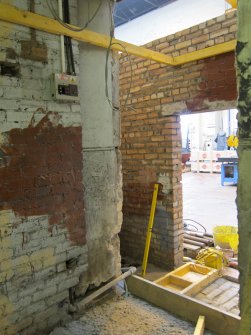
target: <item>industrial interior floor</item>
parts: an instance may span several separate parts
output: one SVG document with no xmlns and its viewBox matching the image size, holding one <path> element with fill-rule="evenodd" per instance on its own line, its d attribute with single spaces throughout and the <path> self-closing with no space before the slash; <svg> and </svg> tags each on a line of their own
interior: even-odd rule
<svg viewBox="0 0 251 335">
<path fill-rule="evenodd" d="M 129 294 L 121 296 L 116 294 L 100 303 L 91 305 L 78 320 L 74 320 L 63 327 L 56 328 L 50 335 L 118 335 L 122 334 L 143 335 L 161 335 L 159 334 L 188 335 L 194 333 L 195 325 L 172 315 L 167 312 Z M 185 219 L 192 219 L 202 224 L 208 232 L 212 232 L 213 227 L 217 225 L 230 225 L 237 226 L 237 213 L 235 201 L 236 195 L 236 185 L 230 185 L 221 186 L 220 179 L 220 174 L 198 173 L 187 172 L 183 174 L 182 182 L 183 186 L 183 214 Z M 193 298 L 197 299 L 237 315 L 239 314 L 238 303 L 238 296 L 239 284 L 228 281 L 222 278 L 220 278 L 206 287 Z M 165 274 L 165 270 L 154 267 L 149 264 L 146 279 L 153 281 Z M 212 332 L 205 331 L 205 335 L 212 335 Z M 139 267 L 137 273 L 141 272 Z"/>
<path fill-rule="evenodd" d="M 235 201 L 237 186 L 226 182 L 224 186 L 221 186 L 221 175 L 218 173 L 206 173 L 186 172 L 182 174 L 183 200 L 183 219 L 191 219 L 199 222 L 206 228 L 207 232 L 212 233 L 213 227 L 219 225 L 226 225 L 237 226 L 238 225 L 237 218 L 237 210 Z M 192 220 L 190 223 L 193 224 Z"/>
<path fill-rule="evenodd" d="M 77 320 L 71 322 L 65 326 L 56 329 L 49 335 L 119 335 L 123 334 L 128 335 L 161 335 L 165 334 L 174 335 L 192 335 L 195 329 L 195 325 L 178 318 L 148 303 L 129 294 L 124 296 L 116 295 L 109 299 L 98 305 L 94 305 L 90 308 Z M 205 330 L 205 335 L 213 335 L 213 333 Z"/>
</svg>

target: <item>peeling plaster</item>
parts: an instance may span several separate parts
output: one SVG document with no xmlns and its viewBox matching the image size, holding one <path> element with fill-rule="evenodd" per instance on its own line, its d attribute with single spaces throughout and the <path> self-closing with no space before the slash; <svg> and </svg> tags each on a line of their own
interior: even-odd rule
<svg viewBox="0 0 251 335">
<path fill-rule="evenodd" d="M 166 194 L 170 194 L 169 193 L 171 189 L 171 183 L 170 178 L 168 173 L 162 173 L 164 174 L 160 174 L 158 178 L 158 182 L 163 186 L 162 191 L 162 193 Z"/>
<path fill-rule="evenodd" d="M 177 102 L 170 104 L 162 105 L 161 108 L 162 106 L 161 114 L 164 116 L 170 116 L 174 114 L 187 112 L 187 106 L 185 102 L 184 101 L 182 102 Z"/>
</svg>

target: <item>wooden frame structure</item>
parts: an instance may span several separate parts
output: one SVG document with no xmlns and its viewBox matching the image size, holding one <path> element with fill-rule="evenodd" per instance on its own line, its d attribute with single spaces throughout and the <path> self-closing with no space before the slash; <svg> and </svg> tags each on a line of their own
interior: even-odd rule
<svg viewBox="0 0 251 335">
<path fill-rule="evenodd" d="M 187 295 L 175 292 L 167 288 L 153 282 L 147 280 L 136 275 L 127 278 L 128 290 L 134 295 L 147 301 L 163 309 L 180 317 L 185 320 L 191 321 L 196 323 L 200 315 L 205 316 L 206 324 L 206 328 L 215 332 L 220 335 L 237 335 L 241 318 L 233 314 L 229 313 L 193 298 Z"/>
</svg>

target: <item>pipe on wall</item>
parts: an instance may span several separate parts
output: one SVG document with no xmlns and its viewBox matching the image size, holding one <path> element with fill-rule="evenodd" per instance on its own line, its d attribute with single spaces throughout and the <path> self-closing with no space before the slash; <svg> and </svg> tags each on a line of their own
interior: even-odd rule
<svg viewBox="0 0 251 335">
<path fill-rule="evenodd" d="M 74 305 L 76 307 L 78 312 L 80 312 L 84 310 L 86 305 L 106 291 L 117 284 L 119 281 L 123 280 L 131 275 L 136 272 L 136 268 L 134 267 L 130 267 L 125 269 L 126 271 L 116 278 L 110 282 L 100 288 L 96 291 L 85 298 L 81 301 Z"/>
<path fill-rule="evenodd" d="M 65 58 L 65 48 L 64 39 L 64 35 L 60 35 L 60 43 L 61 59 L 61 63 L 62 73 L 66 73 Z M 60 19 L 64 20 L 63 19 L 63 13 L 62 4 L 62 0 L 58 0 L 58 10 Z"/>
</svg>

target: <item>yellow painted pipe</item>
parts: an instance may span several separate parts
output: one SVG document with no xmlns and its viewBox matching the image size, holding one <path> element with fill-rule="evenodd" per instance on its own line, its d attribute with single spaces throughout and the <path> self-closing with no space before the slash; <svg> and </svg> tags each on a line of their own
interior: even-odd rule
<svg viewBox="0 0 251 335">
<path fill-rule="evenodd" d="M 227 2 L 233 7 L 231 8 L 237 8 L 237 0 L 224 0 Z"/>
<path fill-rule="evenodd" d="M 154 220 L 155 211 L 156 207 L 159 184 L 155 184 L 154 187 L 154 189 L 152 201 L 150 215 L 148 225 L 146 241 L 145 246 L 144 255 L 142 265 L 142 276 L 144 277 L 146 273 L 146 271 L 148 259 L 149 252 L 153 226 Z"/>
</svg>

